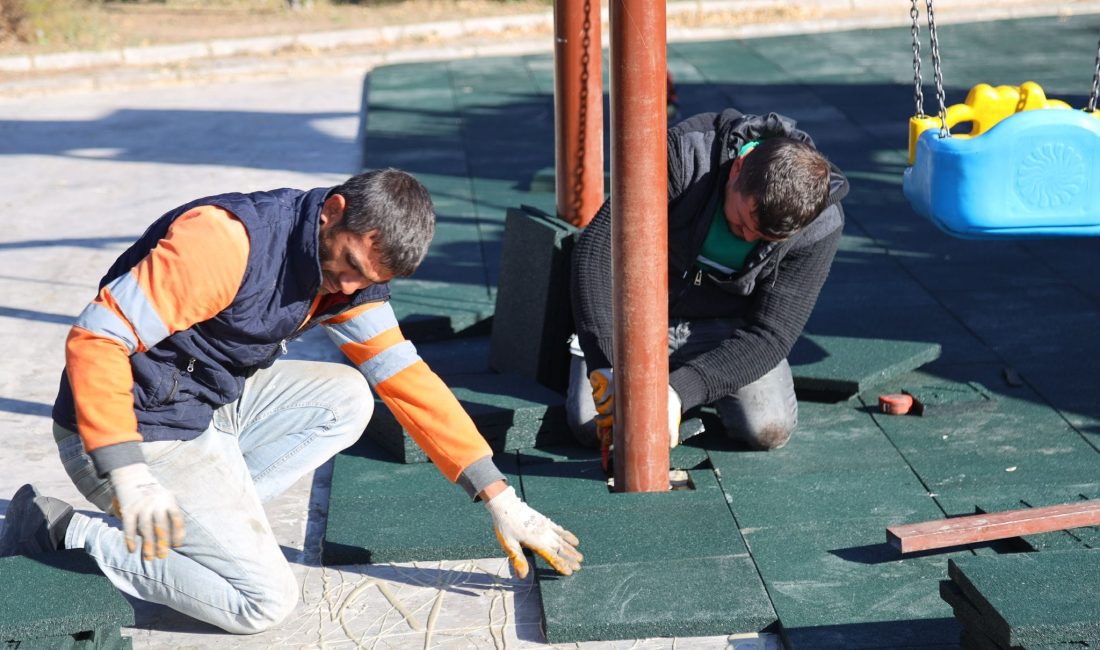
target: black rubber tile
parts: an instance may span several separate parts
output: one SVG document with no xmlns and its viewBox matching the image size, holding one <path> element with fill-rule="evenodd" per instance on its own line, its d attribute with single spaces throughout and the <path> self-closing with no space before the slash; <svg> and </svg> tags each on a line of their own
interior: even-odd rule
<svg viewBox="0 0 1100 650">
<path fill-rule="evenodd" d="M 80 633 L 98 632 L 105 641 L 118 635 L 119 628 L 134 624 L 133 609 L 123 596 L 100 571 L 92 558 L 80 550 L 68 550 L 54 553 L 0 558 L 0 584 L 4 585 L 5 597 L 0 598 L 0 641 L 12 640 L 26 644 L 18 647 L 32 646 L 36 639 L 51 637 L 58 642 Z"/>
<path fill-rule="evenodd" d="M 1003 646 L 1074 642 L 1100 638 L 1100 551 L 1085 550 L 1081 551 L 1057 551 L 991 556 L 956 557 L 949 562 L 949 576 L 986 622 L 992 639 Z"/>
</svg>

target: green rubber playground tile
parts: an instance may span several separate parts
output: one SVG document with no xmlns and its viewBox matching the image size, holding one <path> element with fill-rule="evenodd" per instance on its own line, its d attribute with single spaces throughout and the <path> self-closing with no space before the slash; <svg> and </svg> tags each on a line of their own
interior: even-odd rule
<svg viewBox="0 0 1100 650">
<path fill-rule="evenodd" d="M 835 394 L 844 397 L 851 396 L 937 359 L 940 354 L 940 344 L 907 341 L 853 338 L 812 334 L 804 334 L 796 343 L 789 357 L 796 390 Z"/>
<path fill-rule="evenodd" d="M 17 641 L 31 647 L 38 639 L 50 637 L 58 641 L 83 633 L 85 637 L 96 631 L 106 640 L 117 634 L 120 627 L 133 625 L 134 612 L 124 597 L 99 570 L 94 560 L 82 551 L 69 550 L 54 553 L 0 558 L 0 584 L 4 585 L 6 597 L 0 599 L 0 641 Z M 129 647 L 129 639 L 124 643 L 106 647 Z"/>
<path fill-rule="evenodd" d="M 1018 363 L 1033 359 L 1046 360 L 1064 357 L 1071 359 L 1078 357 L 1095 358 L 1100 352 L 1100 342 L 1094 334 L 1100 329 L 1100 316 L 1091 300 L 1068 286 L 1040 286 L 1036 287 L 1022 287 L 1013 292 L 979 289 L 964 291 L 941 291 L 938 296 L 948 308 L 958 315 L 959 319 L 1011 363 Z"/>
<path fill-rule="evenodd" d="M 453 297 L 442 295 L 417 295 L 411 292 L 395 291 L 390 301 L 405 337 L 416 344 L 453 338 L 457 336 L 487 334 L 493 311 L 493 304 L 488 296 L 483 300 L 463 299 L 461 293 Z M 470 294 L 479 293 L 471 289 Z"/>
<path fill-rule="evenodd" d="M 1100 551 L 1082 550 L 987 556 L 957 557 L 949 562 L 948 571 L 951 579 L 987 622 L 991 638 L 1002 646 L 1023 645 L 1038 643 L 1067 643 L 1090 639 L 1100 639 Z"/>
<path fill-rule="evenodd" d="M 584 569 L 570 578 L 553 576 L 540 558 L 538 577 L 544 611 L 544 626 L 548 641 L 556 642 L 663 636 L 701 635 L 760 630 L 776 621 L 773 612 L 712 471 L 699 469 L 689 473 L 696 489 L 656 493 L 611 493 L 598 456 L 586 450 L 563 448 L 548 450 L 521 450 L 518 455 L 526 501 L 578 535 L 586 559 Z M 614 607 L 607 607 L 609 594 L 621 594 Z M 678 457 L 699 458 L 697 453 L 681 453 Z"/>
<path fill-rule="evenodd" d="M 705 469 L 689 471 L 694 490 L 676 490 L 658 495 L 637 493 L 614 493 L 609 489 L 607 477 L 598 458 L 587 460 L 570 460 L 562 462 L 542 462 L 537 457 L 533 463 L 529 455 L 530 450 L 522 450 L 520 457 L 520 467 L 525 495 L 533 507 L 544 512 L 567 512 L 583 510 L 601 511 L 636 507 L 635 503 L 647 503 L 656 496 L 660 496 L 661 500 L 687 507 L 696 502 L 726 502 L 712 470 Z"/>
<path fill-rule="evenodd" d="M 759 568 L 783 626 L 784 633 L 793 648 L 895 648 L 954 643 L 960 631 L 945 603 L 937 596 L 937 583 L 946 577 L 945 559 L 953 554 L 902 559 L 894 548 L 886 543 L 885 527 L 897 523 L 883 517 L 787 527 L 743 528 L 747 545 Z"/>
<path fill-rule="evenodd" d="M 489 363 L 498 371 L 515 373 L 563 393 L 567 387 L 570 358 L 567 341 L 574 329 L 569 302 L 569 265 L 576 228 L 551 216 L 512 208 L 508 213 L 505 229 Z"/>
<path fill-rule="evenodd" d="M 864 410 L 845 405 L 833 405 L 808 402 L 799 402 L 799 424 L 785 447 L 765 452 L 707 450 L 712 462 L 722 475 L 736 481 L 743 478 L 751 481 L 781 477 L 795 477 L 805 474 L 831 473 L 841 475 L 852 472 L 895 470 L 909 470 L 905 461 Z"/>
<path fill-rule="evenodd" d="M 573 440 L 565 421 L 564 397 L 531 381 L 512 374 L 483 373 L 444 376 L 444 381 L 494 451 L 511 450 L 542 445 L 564 444 Z M 408 463 L 426 462 L 427 458 L 381 399 L 375 399 L 375 412 L 364 435 L 391 453 L 398 460 Z"/>
<path fill-rule="evenodd" d="M 417 353 L 435 373 L 443 377 L 458 375 L 488 373 L 492 371 L 489 365 L 489 350 L 490 342 L 488 336 L 473 336 L 440 341 L 429 342 L 416 345 Z"/>
<path fill-rule="evenodd" d="M 492 530 L 491 520 L 483 504 L 473 502 L 462 488 L 452 484 L 431 464 L 403 464 L 390 461 L 385 452 L 369 441 L 360 440 L 354 447 L 335 457 L 326 530 L 322 544 L 322 563 L 326 565 L 494 557 L 502 555 Z M 520 485 L 513 458 L 505 453 L 493 459 L 514 487 Z"/>
<path fill-rule="evenodd" d="M 942 514 L 919 480 L 906 467 L 887 470 L 860 470 L 856 479 L 852 473 L 837 474 L 829 472 L 760 478 L 754 478 L 752 482 L 738 480 L 736 473 L 731 480 L 723 480 L 722 484 L 730 499 L 732 509 L 740 525 L 746 527 L 785 526 L 799 526 L 811 523 L 833 523 L 840 526 L 847 520 L 871 517 L 887 519 L 896 524 L 939 518 Z"/>
<path fill-rule="evenodd" d="M 543 608 L 543 624 L 548 642 L 552 643 L 656 637 L 702 636 L 761 631 L 775 625 L 776 618 L 750 558 L 746 554 L 698 559 L 683 559 L 588 566 L 570 577 L 555 576 L 543 567 L 537 575 Z"/>
<path fill-rule="evenodd" d="M 121 631 L 117 628 L 86 631 L 69 635 L 54 635 L 25 640 L 9 640 L 0 643 L 0 648 L 7 650 L 129 650 L 133 647 L 131 638 L 121 636 Z"/>
<path fill-rule="evenodd" d="M 582 542 L 581 549 L 585 556 L 585 569 L 590 566 L 644 562 L 657 562 L 674 557 L 683 559 L 728 556 L 746 554 L 747 550 L 727 505 L 719 498 L 689 502 L 671 498 L 669 494 L 639 494 L 626 506 L 592 510 L 581 508 L 549 512 L 553 519 L 574 533 Z M 606 500 L 615 504 L 619 495 L 610 495 Z"/>
<path fill-rule="evenodd" d="M 502 556 L 502 552 L 493 531 L 491 519 L 483 504 L 472 502 L 460 488 L 447 484 L 444 489 L 422 496 L 393 496 L 383 501 L 341 497 L 330 499 L 327 527 L 322 544 L 322 563 L 327 566 L 369 563 L 453 560 Z M 433 466 L 419 465 L 434 470 Z"/>
</svg>

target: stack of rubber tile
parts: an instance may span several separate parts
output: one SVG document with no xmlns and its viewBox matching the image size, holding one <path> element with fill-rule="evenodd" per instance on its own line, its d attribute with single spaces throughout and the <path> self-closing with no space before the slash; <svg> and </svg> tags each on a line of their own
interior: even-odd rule
<svg viewBox="0 0 1100 650">
<path fill-rule="evenodd" d="M 0 647 L 24 650 L 62 649 L 69 650 L 124 650 L 132 647 L 131 638 L 121 637 L 121 627 L 134 624 L 133 610 L 125 599 L 99 571 L 94 561 L 82 551 L 69 550 L 55 553 L 0 558 L 0 582 L 3 586 L 3 596 L 0 600 Z"/>
<path fill-rule="evenodd" d="M 568 266 L 575 227 L 533 208 L 508 209 L 501 258 L 501 272 L 491 339 L 468 337 L 417 345 L 423 360 L 446 381 L 495 452 L 568 442 L 563 397 L 568 378 L 569 355 L 567 340 L 572 331 L 572 317 L 569 309 Z M 425 462 L 427 458 L 380 400 L 366 435 L 405 463 Z"/>
<path fill-rule="evenodd" d="M 949 561 L 949 580 L 940 583 L 940 596 L 950 604 L 963 627 L 960 643 L 965 650 L 1031 649 L 1060 650 L 1100 647 L 1100 550 L 1075 550 L 957 558 Z"/>
<path fill-rule="evenodd" d="M 525 205 L 524 209 L 509 209 L 506 218 L 499 284 L 491 339 L 490 362 L 494 370 L 519 374 L 557 391 L 565 392 L 568 382 L 569 357 L 567 341 L 574 331 L 569 292 L 569 262 L 577 229 L 568 223 Z"/>
</svg>

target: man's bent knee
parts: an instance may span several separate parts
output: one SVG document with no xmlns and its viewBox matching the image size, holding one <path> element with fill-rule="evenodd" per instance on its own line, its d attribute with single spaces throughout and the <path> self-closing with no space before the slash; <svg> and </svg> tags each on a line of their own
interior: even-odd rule
<svg viewBox="0 0 1100 650">
<path fill-rule="evenodd" d="M 759 451 L 767 451 L 781 448 L 787 444 L 793 432 L 794 427 L 787 423 L 773 422 L 764 425 L 750 435 L 747 441 L 752 448 Z"/>
<path fill-rule="evenodd" d="M 286 620 L 297 606 L 299 598 L 299 588 L 296 580 L 288 565 L 280 573 L 278 584 L 271 584 L 261 590 L 263 592 L 256 595 L 244 595 L 245 605 L 229 624 L 221 626 L 228 632 L 238 634 L 257 634 L 268 630 Z"/>
</svg>

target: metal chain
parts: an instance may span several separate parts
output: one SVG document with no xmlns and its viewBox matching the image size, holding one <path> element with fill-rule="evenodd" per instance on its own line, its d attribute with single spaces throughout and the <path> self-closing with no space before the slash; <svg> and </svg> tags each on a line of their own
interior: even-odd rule
<svg viewBox="0 0 1100 650">
<path fill-rule="evenodd" d="M 914 115 L 918 117 L 925 117 L 923 106 L 924 100 L 922 87 L 920 37 L 918 0 L 911 0 L 911 7 L 910 14 L 912 21 L 911 32 L 912 40 L 914 75 L 914 91 L 915 111 Z"/>
<path fill-rule="evenodd" d="M 584 0 L 584 14 L 580 81 L 581 85 L 579 97 L 577 162 L 573 187 L 572 216 L 574 223 L 580 223 L 585 216 L 581 214 L 582 206 L 582 196 L 584 188 L 585 172 L 587 111 L 589 98 L 590 61 L 591 31 L 592 25 L 591 16 L 592 0 Z"/>
<path fill-rule="evenodd" d="M 945 94 L 942 77 L 937 33 L 934 16 L 933 0 L 926 0 L 927 11 L 935 81 L 937 97 L 939 108 L 939 115 L 941 122 L 940 137 L 950 137 L 950 132 L 947 123 L 945 100 Z"/>
<path fill-rule="evenodd" d="M 1100 95 L 1100 41 L 1098 41 L 1098 46 L 1091 89 L 1087 107 L 1087 111 L 1091 113 L 1096 111 L 1098 95 Z"/>
</svg>

